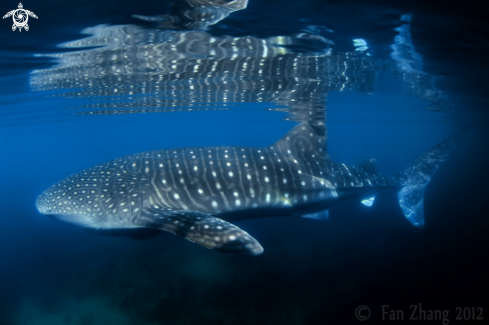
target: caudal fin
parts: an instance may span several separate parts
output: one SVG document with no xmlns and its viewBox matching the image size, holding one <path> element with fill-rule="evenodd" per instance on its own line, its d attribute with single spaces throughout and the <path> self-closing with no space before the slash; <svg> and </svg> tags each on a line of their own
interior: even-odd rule
<svg viewBox="0 0 489 325">
<path fill-rule="evenodd" d="M 399 202 L 401 208 L 407 219 L 414 225 L 421 228 L 424 228 L 424 214 L 423 203 L 425 190 L 429 182 L 440 166 L 444 162 L 455 147 L 457 142 L 464 130 L 462 130 L 432 148 L 413 161 L 408 167 L 396 176 L 400 179 L 403 187 L 398 194 Z"/>
</svg>

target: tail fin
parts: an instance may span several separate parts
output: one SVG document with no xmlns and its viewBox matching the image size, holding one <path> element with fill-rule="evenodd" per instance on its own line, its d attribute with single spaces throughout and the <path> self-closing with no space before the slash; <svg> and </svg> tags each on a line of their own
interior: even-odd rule
<svg viewBox="0 0 489 325">
<path fill-rule="evenodd" d="M 407 168 L 396 176 L 401 182 L 403 186 L 402 190 L 398 193 L 399 203 L 402 210 L 408 220 L 414 225 L 421 228 L 424 228 L 424 218 L 423 203 L 425 190 L 429 182 L 440 166 L 444 162 L 455 147 L 458 140 L 465 129 L 463 129 L 447 139 L 432 148 L 413 161 Z"/>
</svg>

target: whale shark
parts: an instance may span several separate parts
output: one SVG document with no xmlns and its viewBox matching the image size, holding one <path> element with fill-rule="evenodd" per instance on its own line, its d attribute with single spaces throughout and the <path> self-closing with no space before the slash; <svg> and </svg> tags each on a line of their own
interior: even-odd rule
<svg viewBox="0 0 489 325">
<path fill-rule="evenodd" d="M 209 28 L 230 15 L 247 7 L 248 0 L 184 0 L 173 3 L 165 15 L 151 17 L 138 15 L 132 17 L 157 24 L 156 29 L 135 25 L 100 25 L 83 30 L 89 37 L 59 45 L 76 51 L 45 55 L 59 60 L 55 67 L 31 72 L 31 87 L 36 90 L 71 90 L 55 96 L 92 98 L 98 102 L 84 107 L 95 110 L 79 112 L 83 115 L 99 115 L 149 113 L 186 109 L 190 110 L 229 109 L 242 103 L 268 103 L 277 105 L 270 110 L 286 111 L 290 120 L 301 122 L 271 146 L 260 148 L 227 146 L 221 147 L 183 148 L 146 152 L 116 159 L 75 174 L 53 185 L 37 198 L 36 204 L 40 214 L 104 235 L 147 239 L 164 232 L 169 232 L 210 249 L 231 254 L 257 256 L 264 250 L 257 240 L 233 223 L 244 220 L 274 217 L 302 217 L 322 220 L 328 218 L 329 208 L 343 200 L 356 199 L 366 206 L 373 206 L 377 192 L 388 189 L 396 189 L 400 206 L 407 219 L 417 227 L 424 227 L 423 199 L 425 188 L 437 170 L 455 146 L 460 132 L 437 145 L 412 162 L 406 169 L 393 176 L 378 174 L 374 158 L 354 167 L 332 161 L 326 151 L 326 95 L 332 91 L 354 91 L 371 94 L 378 71 L 392 71 L 411 93 L 436 105 L 444 102 L 444 94 L 433 87 L 432 77 L 420 71 L 421 61 L 410 42 L 409 26 L 404 23 L 393 47 L 393 61 L 380 60 L 354 52 L 341 53 L 332 49 L 333 42 L 318 33 L 303 31 L 286 35 L 261 38 L 249 35 L 235 36 L 212 34 Z"/>
<path fill-rule="evenodd" d="M 461 131 L 455 134 L 432 148 L 413 161 L 408 167 L 395 176 L 382 175 L 377 172 L 375 159 L 370 159 L 357 166 L 350 166 L 332 161 L 326 152 L 326 133 L 304 121 L 299 124 L 271 146 L 260 148 L 230 146 L 186 148 L 150 151 L 116 159 L 72 175 L 50 187 L 37 198 L 36 204 L 40 213 L 61 221 L 81 227 L 86 230 L 106 235 L 132 237 L 138 239 L 147 239 L 164 232 L 169 232 L 210 249 L 231 254 L 255 256 L 265 251 L 257 240 L 233 223 L 242 220 L 275 217 L 301 217 L 327 220 L 329 207 L 347 199 L 356 199 L 368 206 L 372 206 L 376 196 L 381 190 L 392 189 L 398 191 L 399 204 L 407 219 L 414 225 L 424 227 L 423 197 L 425 189 L 432 177 L 454 148 Z"/>
</svg>

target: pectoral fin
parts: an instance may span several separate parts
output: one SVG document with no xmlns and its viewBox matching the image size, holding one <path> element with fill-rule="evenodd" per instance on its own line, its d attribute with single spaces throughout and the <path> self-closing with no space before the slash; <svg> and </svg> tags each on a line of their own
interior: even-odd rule
<svg viewBox="0 0 489 325">
<path fill-rule="evenodd" d="M 136 221 L 142 226 L 158 229 L 172 233 L 182 237 L 190 241 L 210 249 L 231 254 L 255 256 L 262 253 L 263 249 L 256 239 L 250 236 L 247 232 L 232 224 L 208 214 L 194 211 L 177 210 L 161 207 L 153 206 L 150 208 L 146 208 Z"/>
</svg>

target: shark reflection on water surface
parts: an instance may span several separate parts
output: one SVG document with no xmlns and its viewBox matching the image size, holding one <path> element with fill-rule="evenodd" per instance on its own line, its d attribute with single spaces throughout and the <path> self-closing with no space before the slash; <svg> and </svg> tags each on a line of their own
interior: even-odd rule
<svg viewBox="0 0 489 325">
<path fill-rule="evenodd" d="M 154 21 L 166 29 L 150 28 L 133 24 L 112 26 L 103 25 L 87 28 L 82 32 L 91 35 L 86 38 L 61 44 L 63 48 L 82 50 L 55 54 L 41 55 L 56 59 L 58 63 L 54 68 L 33 71 L 30 84 L 34 90 L 71 90 L 55 96 L 91 98 L 95 103 L 87 104 L 79 114 L 97 115 L 156 112 L 193 109 L 226 109 L 240 103 L 270 103 L 297 111 L 324 110 L 325 97 L 329 91 L 358 91 L 364 93 L 372 93 L 376 74 L 380 71 L 389 70 L 405 83 L 405 89 L 416 90 L 415 95 L 431 101 L 434 106 L 443 106 L 444 94 L 433 87 L 431 77 L 418 69 L 421 60 L 413 55 L 409 42 L 395 40 L 393 60 L 383 60 L 368 56 L 362 52 L 339 52 L 334 50 L 332 41 L 317 33 L 303 31 L 285 35 L 262 38 L 251 36 L 215 36 L 204 29 L 226 17 L 230 12 L 246 8 L 247 1 L 178 1 L 171 7 L 170 14 L 156 17 L 136 17 Z M 401 40 L 408 39 L 409 29 L 405 27 L 400 31 Z"/>
<path fill-rule="evenodd" d="M 62 45 L 71 48 L 92 48 L 74 52 L 48 55 L 59 59 L 58 67 L 32 72 L 31 85 L 35 90 L 72 89 L 57 96 L 92 98 L 100 102 L 83 107 L 91 109 L 79 114 L 98 115 L 141 113 L 183 110 L 230 109 L 236 104 L 262 102 L 276 105 L 275 109 L 287 111 L 290 119 L 302 122 L 273 145 L 265 148 L 235 147 L 206 147 L 151 151 L 116 159 L 75 174 L 55 184 L 38 197 L 36 204 L 42 214 L 103 234 L 143 239 L 155 236 L 162 232 L 170 232 L 208 248 L 232 254 L 257 255 L 263 252 L 261 245 L 250 235 L 231 222 L 249 219 L 285 216 L 327 219 L 329 207 L 343 200 L 354 198 L 371 207 L 378 192 L 385 189 L 397 189 L 401 208 L 410 222 L 419 227 L 424 225 L 423 204 L 424 191 L 432 176 L 454 147 L 459 134 L 447 139 L 416 159 L 408 168 L 393 177 L 378 174 L 373 158 L 356 167 L 333 162 L 326 153 L 325 99 L 328 92 L 350 90 L 371 93 L 377 71 L 391 70 L 416 90 L 414 94 L 439 104 L 444 95 L 432 87 L 430 77 L 416 78 L 412 74 L 420 74 L 412 65 L 413 60 L 402 61 L 402 51 L 406 46 L 405 42 L 393 46 L 399 63 L 371 58 L 359 53 L 338 53 L 331 48 L 332 42 L 319 34 L 303 33 L 262 39 L 251 36 L 214 36 L 204 30 L 235 11 L 246 8 L 247 1 L 217 1 L 189 0 L 173 4 L 168 15 L 154 17 L 136 16 L 141 19 L 159 24 L 162 29 L 151 29 L 135 25 L 97 26 L 84 30 L 93 36 Z"/>
</svg>

